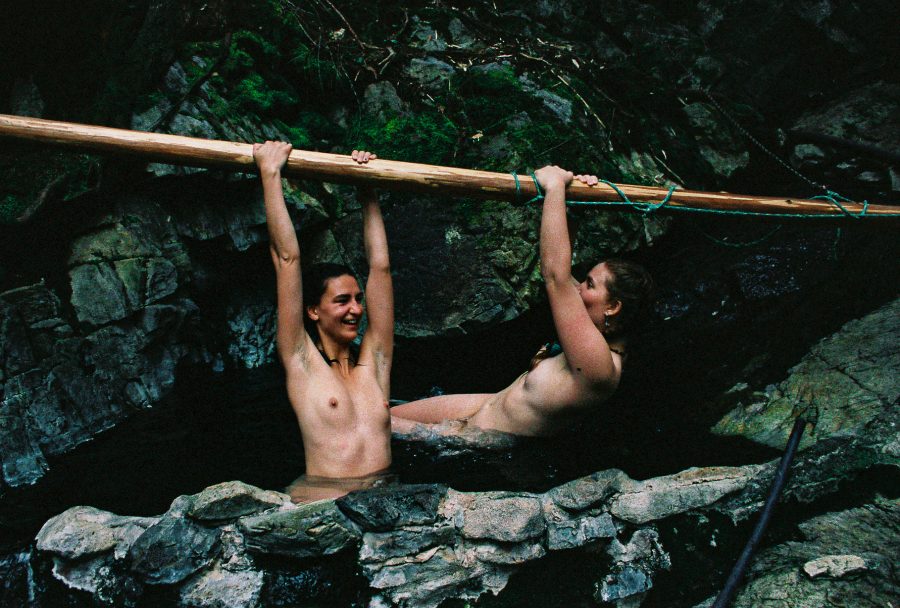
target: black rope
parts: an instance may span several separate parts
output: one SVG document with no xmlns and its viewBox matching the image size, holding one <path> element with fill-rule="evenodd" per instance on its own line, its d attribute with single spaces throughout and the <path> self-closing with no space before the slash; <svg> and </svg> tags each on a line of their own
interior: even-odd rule
<svg viewBox="0 0 900 608">
<path fill-rule="evenodd" d="M 786 480 L 788 470 L 795 454 L 807 422 L 804 418 L 798 417 L 795 422 L 788 441 L 787 447 L 776 472 L 768 496 L 757 523 L 740 556 L 735 564 L 725 585 L 713 604 L 711 608 L 728 608 L 747 568 L 765 532 Z"/>
</svg>

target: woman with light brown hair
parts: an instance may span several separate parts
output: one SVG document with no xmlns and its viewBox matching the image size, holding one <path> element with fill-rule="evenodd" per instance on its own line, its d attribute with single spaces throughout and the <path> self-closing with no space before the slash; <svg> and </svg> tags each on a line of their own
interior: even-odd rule
<svg viewBox="0 0 900 608">
<path fill-rule="evenodd" d="M 599 183 L 595 176 L 577 175 L 555 166 L 548 166 L 537 171 L 534 176 L 545 192 L 540 231 L 541 268 L 559 344 L 545 347 L 533 360 L 531 369 L 520 376 L 507 388 L 495 394 L 463 394 L 438 396 L 393 407 L 391 411 L 393 432 L 414 434 L 417 425 L 459 421 L 438 430 L 439 434 L 457 434 L 470 427 L 527 436 L 544 436 L 556 433 L 578 416 L 602 404 L 617 389 L 626 357 L 627 332 L 641 311 L 647 307 L 653 291 L 652 279 L 640 265 L 622 260 L 608 260 L 593 267 L 582 282 L 577 282 L 571 275 L 572 252 L 565 208 L 565 189 L 574 178 L 590 186 Z"/>
</svg>

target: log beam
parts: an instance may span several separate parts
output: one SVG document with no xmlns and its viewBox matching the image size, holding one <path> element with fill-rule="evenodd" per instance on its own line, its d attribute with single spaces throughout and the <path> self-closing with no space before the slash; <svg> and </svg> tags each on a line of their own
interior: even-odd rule
<svg viewBox="0 0 900 608">
<path fill-rule="evenodd" d="M 0 114 L 0 137 L 9 138 L 94 152 L 130 155 L 157 162 L 255 172 L 251 144 L 128 130 Z M 294 149 L 283 172 L 288 177 L 354 184 L 370 184 L 378 187 L 434 194 L 501 200 L 517 200 L 516 180 L 513 175 L 482 171 L 378 159 L 361 166 L 347 156 Z M 758 196 L 685 190 L 675 190 L 666 208 L 691 208 L 715 211 L 737 211 L 774 214 L 803 214 L 823 216 L 847 217 L 829 201 Z M 607 184 L 589 186 L 574 181 L 567 190 L 567 199 L 574 201 L 621 201 L 621 196 Z M 669 189 L 659 187 L 617 184 L 618 188 L 632 201 L 659 202 L 665 199 Z M 883 205 L 869 205 L 864 217 L 893 216 L 900 214 L 900 208 Z M 519 174 L 519 198 L 526 200 L 537 195 L 532 178 Z M 863 208 L 862 203 L 850 202 L 842 204 L 850 213 L 859 214 Z"/>
</svg>

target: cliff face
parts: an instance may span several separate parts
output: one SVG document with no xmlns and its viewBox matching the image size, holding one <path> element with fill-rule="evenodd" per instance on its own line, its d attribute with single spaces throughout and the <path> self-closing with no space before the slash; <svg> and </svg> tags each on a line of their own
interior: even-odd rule
<svg viewBox="0 0 900 608">
<path fill-rule="evenodd" d="M 19 6 L 0 25 L 0 111 L 243 142 L 285 138 L 297 147 L 342 152 L 365 146 L 388 158 L 506 171 L 528 171 L 550 162 L 617 181 L 800 196 L 819 194 L 819 183 L 854 199 L 897 201 L 900 84 L 889 63 L 897 51 L 895 3 L 603 3 L 455 3 L 421 2 L 372 6 L 354 1 L 299 3 L 219 2 L 102 2 L 54 11 Z M 75 154 L 2 142 L 0 202 L 0 523 L 13 537 L 41 522 L 21 513 L 51 466 L 99 433 L 176 397 L 184 365 L 214 373 L 273 367 L 274 294 L 260 194 L 254 179 L 202 170 Z M 798 222 L 783 226 L 751 220 L 579 211 L 575 260 L 578 271 L 607 255 L 626 254 L 648 264 L 660 283 L 660 299 L 640 338 L 623 388 L 603 420 L 591 421 L 560 443 L 576 453 L 593 453 L 606 428 L 620 429 L 599 443 L 627 460 L 665 439 L 672 441 L 671 467 L 689 466 L 709 427 L 740 401 L 728 424 L 742 426 L 770 384 L 781 381 L 812 343 L 896 296 L 898 243 L 891 230 L 860 221 L 831 226 Z M 538 207 L 385 193 L 383 199 L 395 277 L 398 347 L 394 382 L 405 398 L 421 396 L 433 385 L 456 391 L 494 390 L 512 380 L 550 329 L 536 259 Z M 352 188 L 296 182 L 287 193 L 306 259 L 344 261 L 364 277 L 358 208 Z M 675 472 L 648 463 L 646 475 Z M 55 512 L 71 506 L 55 497 Z"/>
<path fill-rule="evenodd" d="M 286 493 L 265 491 L 238 481 L 217 484 L 191 496 L 178 496 L 164 514 L 152 517 L 127 517 L 86 506 L 73 507 L 48 521 L 37 536 L 32 572 L 18 555 L 4 563 L 11 581 L 39 580 L 48 598 L 64 589 L 86 591 L 97 605 L 261 606 L 290 605 L 318 598 L 346 606 L 365 601 L 377 606 L 437 606 L 449 598 L 485 599 L 486 605 L 567 605 L 592 599 L 604 606 L 690 606 L 716 589 L 741 545 L 747 526 L 735 525 L 754 516 L 761 507 L 778 462 L 738 466 L 708 466 L 638 481 L 617 469 L 608 469 L 558 485 L 543 493 L 502 491 L 461 492 L 440 483 L 394 485 L 361 490 L 340 498 L 295 506 Z M 827 395 L 795 405 L 809 423 L 808 444 L 797 456 L 784 492 L 790 502 L 804 504 L 803 510 L 780 508 L 774 539 L 782 539 L 799 521 L 797 534 L 763 552 L 749 573 L 749 584 L 735 599 L 738 606 L 806 606 L 836 596 L 859 605 L 865 597 L 882 604 L 896 595 L 897 500 L 878 496 L 866 504 L 872 489 L 853 483 L 854 495 L 835 500 L 835 489 L 878 467 L 894 478 L 900 459 L 898 358 L 883 347 L 898 341 L 897 300 L 818 343 L 781 385 L 820 387 Z M 781 393 L 751 407 L 775 430 L 784 411 Z M 518 454 L 512 438 L 498 447 L 495 436 L 473 444 L 498 450 L 487 466 L 510 467 L 504 456 Z M 555 579 L 528 567 L 539 560 L 546 566 L 555 559 L 569 567 Z M 731 425 L 732 432 L 763 442 L 752 425 Z M 843 373 L 816 364 L 839 352 Z M 837 393 L 845 404 L 838 417 L 827 399 Z M 873 369 L 884 372 L 880 382 L 873 382 Z M 586 574 L 572 565 L 590 563 Z M 502 596 L 491 604 L 488 593 Z"/>
</svg>

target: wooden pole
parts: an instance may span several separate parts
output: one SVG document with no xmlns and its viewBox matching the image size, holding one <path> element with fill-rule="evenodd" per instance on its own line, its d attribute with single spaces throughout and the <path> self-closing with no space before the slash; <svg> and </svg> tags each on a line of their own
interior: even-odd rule
<svg viewBox="0 0 900 608">
<path fill-rule="evenodd" d="M 152 161 L 255 172 L 251 144 L 128 130 L 0 114 L 0 136 L 91 151 L 133 155 Z M 298 150 L 293 150 L 283 172 L 286 176 L 342 183 L 369 184 L 384 188 L 435 194 L 502 200 L 517 200 L 516 178 L 508 174 L 378 159 L 363 165 L 356 164 L 349 156 Z M 666 207 L 778 214 L 782 213 L 845 217 L 841 211 L 828 201 L 795 199 L 683 190 L 675 190 Z M 573 201 L 621 201 L 619 194 L 610 186 L 603 184 L 590 187 L 575 181 L 567 190 L 567 199 Z M 616 184 L 631 201 L 658 202 L 665 200 L 668 188 Z M 537 195 L 531 176 L 519 174 L 519 200 L 527 200 Z M 868 205 L 864 218 L 900 214 L 900 208 L 881 205 Z M 862 203 L 849 202 L 842 205 L 851 213 L 859 214 L 863 208 Z M 615 207 L 626 211 L 630 207 Z"/>
</svg>

